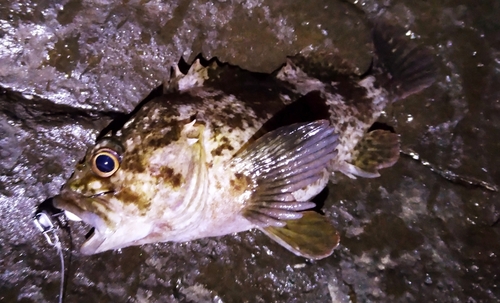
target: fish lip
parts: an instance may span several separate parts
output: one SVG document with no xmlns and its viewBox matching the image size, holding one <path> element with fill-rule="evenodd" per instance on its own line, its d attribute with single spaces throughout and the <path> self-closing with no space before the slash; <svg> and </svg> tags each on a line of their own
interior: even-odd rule
<svg viewBox="0 0 500 303">
<path fill-rule="evenodd" d="M 82 245 L 80 249 L 80 253 L 87 255 L 98 253 L 101 246 L 106 239 L 106 235 L 108 235 L 112 232 L 103 218 L 96 213 L 86 210 L 79 206 L 75 201 L 90 199 L 104 205 L 104 201 L 99 202 L 99 200 L 104 200 L 103 196 L 110 194 L 114 194 L 114 191 L 108 191 L 92 195 L 83 195 L 70 190 L 63 190 L 60 194 L 54 197 L 53 202 L 55 207 L 72 213 L 79 217 L 84 223 L 94 228 L 94 231 L 91 235 Z"/>
<path fill-rule="evenodd" d="M 80 252 L 84 255 L 90 255 L 95 254 L 99 252 L 101 252 L 100 248 L 106 239 L 105 235 L 100 233 L 97 228 L 94 228 L 94 231 L 90 237 L 84 242 L 80 248 Z"/>
</svg>

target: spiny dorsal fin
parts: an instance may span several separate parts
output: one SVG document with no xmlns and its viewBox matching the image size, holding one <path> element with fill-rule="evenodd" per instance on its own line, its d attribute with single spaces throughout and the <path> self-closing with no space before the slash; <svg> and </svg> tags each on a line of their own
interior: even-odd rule
<svg viewBox="0 0 500 303">
<path fill-rule="evenodd" d="M 284 227 L 277 227 L 271 226 L 260 229 L 272 239 L 295 254 L 301 256 L 312 259 L 321 259 L 330 256 L 339 243 L 340 239 L 336 229 L 326 217 L 313 211 L 303 211 L 301 219 L 288 221 Z"/>
<path fill-rule="evenodd" d="M 279 128 L 266 134 L 257 140 L 232 161 L 232 169 L 237 173 L 242 173 L 250 179 L 252 193 L 247 201 L 242 214 L 250 221 L 260 227 L 272 225 L 277 226 L 284 226 L 287 220 L 298 219 L 303 215 L 298 211 L 314 207 L 314 203 L 306 201 L 322 190 L 326 185 L 325 169 L 328 163 L 336 156 L 337 136 L 327 120 L 322 120 L 314 122 L 294 124 Z M 293 193 L 301 191 L 301 201 L 297 201 Z M 308 189 L 309 195 L 304 195 L 302 191 L 309 187 L 313 187 Z"/>
<path fill-rule="evenodd" d="M 175 91 L 182 92 L 192 88 L 197 87 L 203 86 L 204 82 L 209 78 L 208 73 L 209 70 L 215 68 L 217 64 L 216 60 L 208 62 L 206 66 L 201 63 L 201 59 L 197 58 L 192 64 L 189 68 L 186 74 L 184 74 L 179 66 L 180 63 L 173 66 L 171 72 L 170 79 L 164 83 L 164 93 Z"/>
</svg>

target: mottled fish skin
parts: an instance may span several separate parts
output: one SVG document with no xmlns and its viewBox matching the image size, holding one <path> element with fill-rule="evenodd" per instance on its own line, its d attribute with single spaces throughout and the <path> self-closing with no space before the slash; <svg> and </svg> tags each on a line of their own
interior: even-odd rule
<svg viewBox="0 0 500 303">
<path fill-rule="evenodd" d="M 309 76 L 290 61 L 277 73 L 277 78 L 290 84 L 294 92 L 302 95 L 306 95 L 314 91 L 320 91 L 319 99 L 328 107 L 328 111 L 331 123 L 338 132 L 340 144 L 337 148 L 338 154 L 331 168 L 332 171 L 338 171 L 344 166 L 352 160 L 354 148 L 364 135 L 369 128 L 379 117 L 383 110 L 391 101 L 389 92 L 376 84 L 375 76 L 368 76 L 362 79 L 353 77 L 345 79 L 348 81 L 341 83 L 335 82 L 325 83 Z"/>
<path fill-rule="evenodd" d="M 326 186 L 331 173 L 339 170 L 349 176 L 378 177 L 377 169 L 393 165 L 396 145 L 392 144 L 392 152 L 371 170 L 372 156 L 363 157 L 363 138 L 386 106 L 398 96 L 384 66 L 375 66 L 372 73 L 363 77 L 338 73 L 333 77 L 325 77 L 307 69 L 308 59 L 298 56 L 288 60 L 284 66 L 272 74 L 258 74 L 212 60 L 202 64 L 197 59 L 185 75 L 175 65 L 170 80 L 164 84 L 164 94 L 146 103 L 119 129 L 104 136 L 77 166 L 74 174 L 54 200 L 56 206 L 75 214 L 96 228 L 96 232 L 81 248 L 86 255 L 133 245 L 170 241 L 187 241 L 199 238 L 224 235 L 256 228 L 260 228 L 280 243 L 273 233 L 288 220 L 300 219 L 292 212 L 280 212 L 267 223 L 257 223 L 260 217 L 253 218 L 247 210 L 262 205 L 255 202 L 256 179 L 236 168 L 232 161 L 249 148 L 265 134 L 279 130 L 285 126 L 327 119 L 338 134 L 338 144 L 335 155 L 330 157 L 324 166 L 316 170 L 308 183 L 293 192 L 284 192 L 278 197 L 287 203 L 293 201 L 297 212 L 313 206 L 308 202 Z M 92 168 L 92 160 L 96 153 L 102 150 L 116 152 L 120 164 L 118 170 L 108 177 L 98 176 Z M 304 253 L 289 243 L 281 243 L 296 254 L 316 258 L 328 256 L 339 241 L 333 229 L 328 235 L 335 243 L 323 253 Z M 366 139 L 368 146 L 380 137 L 388 138 L 387 142 L 393 142 L 391 134 Z M 357 166 L 353 164 L 356 158 L 366 160 Z M 316 216 L 313 221 L 322 224 Z"/>
<path fill-rule="evenodd" d="M 93 237 L 82 246 L 82 253 L 90 254 L 131 245 L 170 241 L 187 241 L 199 238 L 223 235 L 248 230 L 257 226 L 242 215 L 249 193 L 250 179 L 239 172 L 228 170 L 228 164 L 238 152 L 251 142 L 253 137 L 269 116 L 258 112 L 236 96 L 204 85 L 203 77 L 195 80 L 196 86 L 184 88 L 182 81 L 191 81 L 190 77 L 205 75 L 206 68 L 199 72 L 200 62 L 195 62 L 191 70 L 199 70 L 197 75 L 187 75 L 177 83 L 170 83 L 179 87 L 177 92 L 166 94 L 147 103 L 117 132 L 106 137 L 88 153 L 86 159 L 82 161 L 56 201 L 56 205 L 81 217 L 86 222 L 90 220 L 82 216 L 82 211 L 91 212 L 104 221 L 103 229 L 96 228 L 100 235 L 116 241 L 102 241 L 101 237 Z M 102 178 L 93 174 L 88 160 L 94 152 L 104 147 L 123 151 L 120 169 L 109 178 Z M 328 174 L 325 168 L 322 177 L 315 182 L 294 193 L 297 201 L 306 201 L 317 194 L 327 185 Z M 208 68 L 218 70 L 215 64 Z M 78 201 L 76 205 L 68 201 Z"/>
</svg>

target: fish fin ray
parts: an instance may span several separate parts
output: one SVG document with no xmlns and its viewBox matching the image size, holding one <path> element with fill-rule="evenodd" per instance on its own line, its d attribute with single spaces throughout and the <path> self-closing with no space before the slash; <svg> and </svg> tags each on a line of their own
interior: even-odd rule
<svg viewBox="0 0 500 303">
<path fill-rule="evenodd" d="M 362 169 L 352 164 L 346 162 L 342 162 L 335 170 L 342 172 L 345 175 L 352 179 L 356 179 L 357 177 L 368 178 L 375 178 L 380 176 L 381 175 L 377 172 L 369 172 Z"/>
<path fill-rule="evenodd" d="M 209 70 L 214 69 L 218 67 L 218 61 L 214 59 L 207 61 L 200 55 L 198 55 L 191 65 L 187 64 L 182 58 L 178 63 L 171 67 L 171 71 L 169 79 L 165 80 L 163 83 L 163 93 L 166 94 L 172 92 L 182 92 L 194 88 L 203 86 L 204 82 L 209 79 Z"/>
<path fill-rule="evenodd" d="M 392 93 L 394 100 L 401 99 L 418 92 L 430 86 L 435 80 L 437 71 L 435 62 L 432 54 L 429 49 L 418 45 L 407 37 L 397 28 L 384 22 L 380 22 L 376 24 L 372 33 L 377 59 L 375 64 L 376 68 L 382 71 L 382 76 L 389 78 L 384 80 L 386 89 Z"/>
<path fill-rule="evenodd" d="M 398 135 L 386 130 L 377 129 L 366 134 L 357 144 L 354 149 L 354 155 L 352 163 L 358 170 L 350 171 L 355 175 L 362 177 L 368 178 L 379 177 L 378 170 L 384 168 L 390 167 L 396 163 L 399 157 L 400 144 Z M 372 174 L 372 176 L 362 174 L 365 173 Z"/>
<path fill-rule="evenodd" d="M 313 184 L 324 187 L 325 183 L 319 181 L 324 178 L 327 165 L 337 154 L 336 147 L 338 143 L 338 136 L 327 120 L 320 120 L 315 122 L 294 124 L 279 128 L 266 134 L 258 139 L 239 155 L 233 159 L 231 166 L 234 171 L 245 174 L 250 180 L 251 194 L 243 211 L 243 215 L 250 221 L 260 227 L 265 227 L 269 221 L 272 226 L 276 221 L 294 220 L 299 218 L 297 211 L 315 207 L 311 203 L 303 201 L 296 201 L 293 194 Z M 310 197 L 301 197 L 305 199 Z"/>
<path fill-rule="evenodd" d="M 322 259 L 330 256 L 338 245 L 340 241 L 338 233 L 330 221 L 324 216 L 313 211 L 303 211 L 301 219 L 287 221 L 285 226 L 280 227 L 270 226 L 260 229 L 269 237 L 290 251 L 299 256 L 312 259 Z"/>
</svg>

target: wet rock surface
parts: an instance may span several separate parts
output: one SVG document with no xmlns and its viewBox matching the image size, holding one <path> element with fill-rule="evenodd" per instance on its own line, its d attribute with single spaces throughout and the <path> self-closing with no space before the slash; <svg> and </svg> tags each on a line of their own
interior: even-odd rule
<svg viewBox="0 0 500 303">
<path fill-rule="evenodd" d="M 255 71 L 270 72 L 281 65 L 286 55 L 332 49 L 351 62 L 360 74 L 370 65 L 369 19 L 381 14 L 408 30 L 408 35 L 433 48 L 440 70 L 437 83 L 423 92 L 389 108 L 381 121 L 394 127 L 402 138 L 402 155 L 397 165 L 382 171 L 381 178 L 352 180 L 339 176 L 336 184 L 329 184 L 324 212 L 337 226 L 342 238 L 341 245 L 331 257 L 313 263 L 295 256 L 256 231 L 186 243 L 168 243 L 129 248 L 88 257 L 77 252 L 87 228 L 77 223 L 59 231 L 67 267 L 65 302 L 495 302 L 499 300 L 500 202 L 495 186 L 500 184 L 499 134 L 500 126 L 500 67 L 499 4 L 495 1 L 335 1 L 312 1 L 307 6 L 268 1 L 150 1 L 120 3 L 101 1 L 23 1 L 12 3 L 2 0 L 0 6 L 0 180 L 0 302 L 55 302 L 59 293 L 60 265 L 56 252 L 34 226 L 31 218 L 38 204 L 56 194 L 97 134 L 115 117 L 132 109 L 167 77 L 171 65 L 183 57 L 189 62 L 199 53 Z"/>
</svg>

